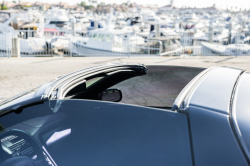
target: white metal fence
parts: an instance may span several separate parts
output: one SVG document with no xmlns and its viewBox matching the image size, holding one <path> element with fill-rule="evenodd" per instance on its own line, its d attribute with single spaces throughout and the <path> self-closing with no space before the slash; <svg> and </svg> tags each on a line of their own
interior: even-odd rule
<svg viewBox="0 0 250 166">
<path fill-rule="evenodd" d="M 142 37 L 136 33 L 123 33 L 115 35 L 105 34 L 97 34 L 84 32 L 70 31 L 59 31 L 55 30 L 39 31 L 17 30 L 19 31 L 5 32 L 0 32 L 0 57 L 32 57 L 55 56 L 75 57 L 78 56 L 168 56 L 172 55 L 177 56 L 184 54 L 196 56 L 212 56 L 216 55 L 237 56 L 250 56 L 250 38 L 249 33 L 236 33 L 232 34 L 224 33 L 219 34 L 186 32 L 167 36 L 162 36 L 151 38 Z"/>
</svg>

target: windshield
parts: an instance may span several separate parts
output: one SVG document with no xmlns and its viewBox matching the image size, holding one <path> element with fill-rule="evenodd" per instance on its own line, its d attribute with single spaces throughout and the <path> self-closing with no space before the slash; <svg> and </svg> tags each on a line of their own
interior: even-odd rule
<svg viewBox="0 0 250 166">
<path fill-rule="evenodd" d="M 0 23 L 3 23 L 10 18 L 9 15 L 10 14 L 4 13 L 0 13 Z"/>
<path fill-rule="evenodd" d="M 40 87 L 35 88 L 33 89 L 20 94 L 10 98 L 2 101 L 0 99 L 0 106 L 1 106 L 15 100 L 24 96 L 31 93 L 33 93 Z"/>
</svg>

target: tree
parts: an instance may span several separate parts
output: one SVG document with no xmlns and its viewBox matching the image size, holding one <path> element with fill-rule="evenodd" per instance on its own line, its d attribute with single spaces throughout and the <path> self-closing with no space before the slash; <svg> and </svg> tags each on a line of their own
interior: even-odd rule
<svg viewBox="0 0 250 166">
<path fill-rule="evenodd" d="M 1 6 L 1 10 L 8 10 L 8 8 L 6 6 L 2 5 Z"/>
<path fill-rule="evenodd" d="M 88 5 L 84 2 L 86 1 L 81 1 L 81 3 L 77 5 L 83 7 L 84 7 L 85 10 L 91 9 L 90 10 L 94 8 L 94 6 L 90 5 Z M 92 0 L 89 0 L 90 4 L 92 1 L 92 3 L 97 1 Z"/>
<path fill-rule="evenodd" d="M 83 1 L 79 4 L 78 5 L 82 7 L 83 7 L 87 6 L 85 2 Z"/>
<path fill-rule="evenodd" d="M 89 0 L 90 3 L 97 3 L 97 0 Z"/>
<path fill-rule="evenodd" d="M 94 6 L 90 5 L 88 6 L 83 7 L 86 9 L 84 10 L 90 10 L 94 8 Z"/>
<path fill-rule="evenodd" d="M 16 1 L 12 1 L 12 3 L 16 3 Z"/>
<path fill-rule="evenodd" d="M 25 5 L 21 5 L 21 9 L 24 9 L 24 7 L 30 7 L 32 6 Z"/>
</svg>

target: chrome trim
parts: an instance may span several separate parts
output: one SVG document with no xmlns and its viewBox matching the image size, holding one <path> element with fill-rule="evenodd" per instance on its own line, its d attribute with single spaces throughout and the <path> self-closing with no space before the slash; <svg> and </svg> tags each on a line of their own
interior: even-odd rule
<svg viewBox="0 0 250 166">
<path fill-rule="evenodd" d="M 117 74 L 115 73 L 124 72 L 135 72 L 132 70 L 119 70 L 112 72 L 106 74 L 108 75 Z"/>
<path fill-rule="evenodd" d="M 89 77 L 93 76 L 93 73 L 92 75 L 87 75 L 77 79 L 74 81 L 73 82 L 69 81 L 62 85 L 62 89 L 61 87 L 58 92 L 57 99 L 63 99 L 68 92 L 72 89 L 78 85 L 83 83 L 87 81 L 85 80 L 88 76 Z M 106 75 L 110 75 L 121 72 L 135 72 L 132 70 L 119 70 L 115 71 L 111 70 L 113 71 L 109 73 Z M 106 70 L 101 72 L 95 73 L 94 74 L 95 75 L 103 72 L 107 72 L 110 70 Z M 61 95 L 61 90 L 64 93 L 62 94 Z"/>
<path fill-rule="evenodd" d="M 112 71 L 122 69 L 127 69 L 124 67 L 118 67 L 120 68 L 115 68 L 104 70 L 103 70 L 96 72 L 96 71 L 89 74 L 87 73 L 83 73 L 80 75 L 78 75 L 70 79 L 65 80 L 68 82 L 63 82 L 63 84 L 58 87 L 57 87 L 53 90 L 58 89 L 59 89 L 59 90 L 57 94 L 57 99 L 62 99 L 62 93 L 65 89 L 69 88 L 67 87 L 69 86 L 75 83 L 84 79 L 84 80 L 89 77 L 94 76 L 94 75 L 103 73 Z M 89 75 L 86 75 L 87 74 Z M 72 82 L 73 80 L 73 83 Z"/>
<path fill-rule="evenodd" d="M 61 97 L 61 99 L 65 99 L 64 98 L 68 92 L 77 86 L 87 81 L 85 80 L 81 81 L 76 84 L 72 85 L 69 86 L 71 86 L 70 89 L 68 85 L 66 89 L 66 90 Z"/>
<path fill-rule="evenodd" d="M 53 91 L 59 87 L 60 85 L 61 84 L 71 78 L 73 78 L 77 76 L 80 77 L 84 75 L 94 73 L 96 74 L 97 71 L 102 71 L 106 69 L 110 70 L 125 69 L 135 66 L 141 67 L 145 67 L 144 65 L 138 64 L 118 63 L 120 64 L 108 64 L 100 66 L 92 67 L 84 69 L 74 72 L 73 72 L 62 77 L 60 77 L 56 80 L 52 84 L 51 86 L 47 88 L 43 96 L 44 96 L 43 99 L 49 98 L 49 97 Z"/>
</svg>

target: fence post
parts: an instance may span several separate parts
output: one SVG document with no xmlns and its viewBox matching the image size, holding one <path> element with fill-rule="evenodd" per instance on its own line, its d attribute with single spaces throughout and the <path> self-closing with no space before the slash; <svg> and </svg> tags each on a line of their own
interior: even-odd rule
<svg viewBox="0 0 250 166">
<path fill-rule="evenodd" d="M 12 56 L 16 55 L 18 59 L 19 57 L 20 59 L 20 45 L 19 38 L 12 38 L 12 48 L 11 53 L 12 51 Z"/>
<path fill-rule="evenodd" d="M 41 37 L 44 37 L 44 16 L 40 16 L 39 19 L 39 26 L 41 33 L 40 31 Z"/>
<path fill-rule="evenodd" d="M 162 43 L 163 42 L 159 41 L 159 45 L 160 45 L 159 50 L 159 54 L 161 57 L 162 47 Z"/>
<path fill-rule="evenodd" d="M 128 42 L 126 42 L 127 46 L 128 57 L 130 58 L 130 46 L 131 48 L 130 43 L 130 34 L 127 34 L 128 41 L 127 39 Z"/>
<path fill-rule="evenodd" d="M 6 48 L 6 55 L 9 59 L 11 56 L 9 52 L 10 50 L 11 52 L 10 48 L 11 46 L 10 39 L 11 37 L 13 32 L 5 32 L 5 36 Z"/>
<path fill-rule="evenodd" d="M 73 47 L 72 38 L 70 36 L 69 43 L 70 49 L 69 47 L 70 52 L 70 56 L 72 59 L 72 51 Z"/>
<path fill-rule="evenodd" d="M 148 54 L 150 54 L 150 43 L 151 45 L 150 40 L 149 38 L 147 42 L 148 46 Z"/>
<path fill-rule="evenodd" d="M 155 28 L 154 28 L 156 32 L 155 37 L 159 37 L 161 35 L 159 33 L 160 27 L 158 22 L 156 25 L 155 23 Z"/>
</svg>

